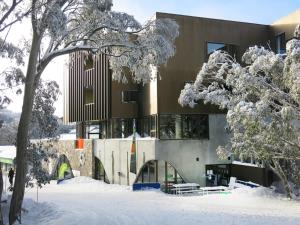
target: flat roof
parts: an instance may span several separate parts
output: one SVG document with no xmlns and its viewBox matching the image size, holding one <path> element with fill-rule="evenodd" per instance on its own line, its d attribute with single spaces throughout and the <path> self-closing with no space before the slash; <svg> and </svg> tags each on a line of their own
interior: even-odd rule
<svg viewBox="0 0 300 225">
<path fill-rule="evenodd" d="M 207 17 L 195 16 L 179 14 L 163 12 L 156 12 L 155 15 L 159 14 L 175 16 L 180 17 L 185 17 L 189 18 L 187 17 L 198 19 L 212 20 L 222 22 L 230 22 L 246 24 L 256 25 L 265 26 L 269 26 L 269 24 L 263 24 L 248 22 L 238 21 L 222 19 L 211 18 Z"/>
</svg>

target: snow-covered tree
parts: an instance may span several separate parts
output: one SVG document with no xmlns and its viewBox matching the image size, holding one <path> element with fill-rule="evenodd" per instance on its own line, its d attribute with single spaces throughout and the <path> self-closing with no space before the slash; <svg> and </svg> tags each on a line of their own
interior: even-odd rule
<svg viewBox="0 0 300 225">
<path fill-rule="evenodd" d="M 32 139 L 53 138 L 57 136 L 59 126 L 58 122 L 58 118 L 54 115 L 55 111 L 54 103 L 56 102 L 60 93 L 58 84 L 54 81 L 41 81 L 36 90 L 34 102 L 30 129 L 29 136 Z"/>
<path fill-rule="evenodd" d="M 15 120 L 11 122 L 4 122 L 3 126 L 0 129 L 0 145 L 13 145 L 16 143 L 16 139 L 18 124 L 18 120 Z"/>
<path fill-rule="evenodd" d="M 26 187 L 33 187 L 36 185 L 40 188 L 42 188 L 42 185 L 49 183 L 52 177 L 49 173 L 47 165 L 51 159 L 56 159 L 57 157 L 57 150 L 53 147 L 52 143 L 53 139 L 49 139 L 47 140 L 37 140 L 30 142 L 29 146 L 28 147 L 26 156 L 26 160 L 28 164 L 28 170 L 26 176 L 26 184 L 25 182 Z"/>
<path fill-rule="evenodd" d="M 21 20 L 28 14 L 30 10 L 24 8 L 25 0 L 12 0 L 11 2 L 7 1 L 0 1 L 0 58 L 8 60 L 6 61 L 11 61 L 7 67 L 0 68 L 0 110 L 6 107 L 11 102 L 11 98 L 9 96 L 8 89 L 12 89 L 16 94 L 20 94 L 22 92 L 20 86 L 24 81 L 24 75 L 20 67 L 20 66 L 24 65 L 23 56 L 24 58 L 24 53 L 22 49 L 16 46 L 9 41 L 7 39 L 9 33 L 12 25 Z M 3 64 L 0 66 L 4 66 L 4 62 Z"/>
<path fill-rule="evenodd" d="M 0 32 L 3 32 L 9 30 L 11 26 L 17 22 L 21 21 L 22 19 L 30 13 L 30 8 L 29 8 L 25 5 L 29 3 L 25 0 L 10 0 L 12 1 L 1 0 L 0 3 Z"/>
<path fill-rule="evenodd" d="M 9 89 L 14 91 L 17 94 L 21 94 L 22 90 L 20 86 L 24 81 L 24 76 L 23 72 L 20 67 L 20 66 L 24 65 L 23 59 L 24 55 L 22 50 L 14 45 L 4 40 L 3 40 L 0 35 L 0 57 L 7 60 L 9 66 L 1 68 L 0 69 L 0 110 L 4 108 L 9 104 L 10 104 L 11 100 L 8 95 L 7 92 Z"/>
<path fill-rule="evenodd" d="M 241 158 L 252 158 L 257 161 L 262 162 L 276 173 L 281 180 L 288 196 L 292 196 L 293 185 L 299 188 L 300 182 L 299 164 L 296 163 L 300 158 L 299 120 L 300 116 L 300 52 L 299 25 L 295 32 L 295 38 L 287 42 L 286 47 L 286 55 L 276 54 L 270 50 L 263 47 L 254 46 L 249 48 L 244 54 L 242 58 L 243 64 L 239 63 L 227 53 L 222 51 L 215 51 L 209 58 L 208 62 L 204 63 L 193 84 L 187 84 L 181 92 L 178 102 L 183 106 L 189 105 L 191 108 L 199 101 L 217 105 L 222 109 L 227 109 L 227 119 L 228 125 L 232 133 L 231 146 L 221 146 L 216 150 L 219 155 L 227 156 L 232 151 Z"/>
<path fill-rule="evenodd" d="M 24 6 L 26 0 L 18 0 L 6 1 L 2 0 L 4 1 L 0 1 L 0 57 L 3 59 L 7 59 L 9 66 L 0 69 L 0 110 L 6 107 L 11 101 L 7 93 L 7 89 L 13 89 L 17 94 L 21 94 L 21 90 L 19 86 L 23 83 L 24 79 L 24 75 L 20 67 L 20 66 L 24 64 L 23 58 L 24 54 L 23 50 L 10 42 L 7 37 L 11 29 L 11 26 L 17 22 L 21 20 L 31 11 Z"/>
<path fill-rule="evenodd" d="M 24 98 L 22 111 L 17 136 L 17 157 L 16 161 L 17 167 L 14 190 L 11 202 L 9 220 L 12 225 L 20 214 L 24 193 L 26 162 L 25 158 L 26 148 L 28 141 L 28 132 L 32 114 L 33 102 L 35 91 L 38 85 L 42 73 L 51 60 L 58 56 L 71 53 L 77 51 L 85 51 L 91 54 L 106 54 L 109 58 L 113 79 L 121 81 L 125 81 L 126 79 L 123 73 L 124 68 L 128 68 L 131 73 L 132 78 L 137 82 L 145 83 L 153 79 L 150 66 L 159 66 L 167 63 L 167 60 L 175 54 L 174 40 L 178 35 L 178 25 L 173 21 L 169 19 L 153 20 L 149 21 L 143 26 L 131 16 L 125 13 L 111 11 L 112 4 L 111 0 L 28 0 L 30 11 L 29 16 L 31 20 L 32 30 L 32 37 L 25 81 Z"/>
</svg>

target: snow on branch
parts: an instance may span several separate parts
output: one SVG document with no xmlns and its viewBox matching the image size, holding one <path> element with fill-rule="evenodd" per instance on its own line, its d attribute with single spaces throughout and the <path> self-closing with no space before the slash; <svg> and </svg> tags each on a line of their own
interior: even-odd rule
<svg viewBox="0 0 300 225">
<path fill-rule="evenodd" d="M 128 68 L 131 72 L 133 80 L 137 82 L 146 83 L 153 79 L 151 71 L 151 66 L 163 65 L 167 63 L 168 59 L 175 55 L 175 48 L 174 41 L 179 34 L 177 23 L 170 19 L 164 19 L 150 20 L 143 26 L 130 15 L 124 13 L 111 11 L 112 1 L 105 0 L 101 1 L 93 0 L 82 1 L 78 0 L 51 0 L 44 7 L 38 6 L 42 3 L 37 1 L 33 9 L 33 27 L 36 27 L 37 33 L 44 47 L 40 52 L 41 59 L 37 68 L 37 75 L 40 75 L 44 69 L 52 59 L 60 55 L 69 54 L 76 51 L 88 51 L 94 54 L 106 54 L 109 58 L 110 66 L 112 70 L 112 76 L 114 80 L 123 81 L 127 79 L 124 73 L 124 68 Z"/>
</svg>

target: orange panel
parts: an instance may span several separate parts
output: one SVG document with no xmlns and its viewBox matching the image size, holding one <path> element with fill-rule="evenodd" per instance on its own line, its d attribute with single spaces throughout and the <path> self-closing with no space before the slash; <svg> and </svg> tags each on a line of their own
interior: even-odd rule
<svg viewBox="0 0 300 225">
<path fill-rule="evenodd" d="M 77 139 L 76 142 L 76 149 L 83 149 L 84 147 L 84 139 Z"/>
</svg>

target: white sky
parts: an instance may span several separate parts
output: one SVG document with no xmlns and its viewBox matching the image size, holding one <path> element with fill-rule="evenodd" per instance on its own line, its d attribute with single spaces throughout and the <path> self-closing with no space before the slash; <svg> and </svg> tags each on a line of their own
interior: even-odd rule
<svg viewBox="0 0 300 225">
<path fill-rule="evenodd" d="M 154 15 L 155 11 L 188 15 L 241 21 L 268 24 L 283 16 L 284 16 L 300 7 L 300 0 L 294 0 L 285 1 L 281 0 L 228 0 L 209 0 L 211 1 L 203 0 L 150 0 L 115 0 L 113 10 L 125 12 L 133 16 L 142 23 Z M 56 80 L 59 84 L 63 94 L 63 85 L 64 57 L 59 57 L 49 64 L 41 78 L 47 80 Z M 10 34 L 10 38 L 16 40 L 21 36 L 25 37 L 31 34 L 29 26 L 23 25 L 14 26 Z M 9 109 L 15 111 L 21 111 L 22 103 L 22 96 L 13 97 L 13 101 L 8 108 Z M 63 115 L 63 96 L 61 95 L 56 105 L 56 113 L 59 117 Z M 0 64 L 0 69 L 4 66 Z"/>
</svg>

